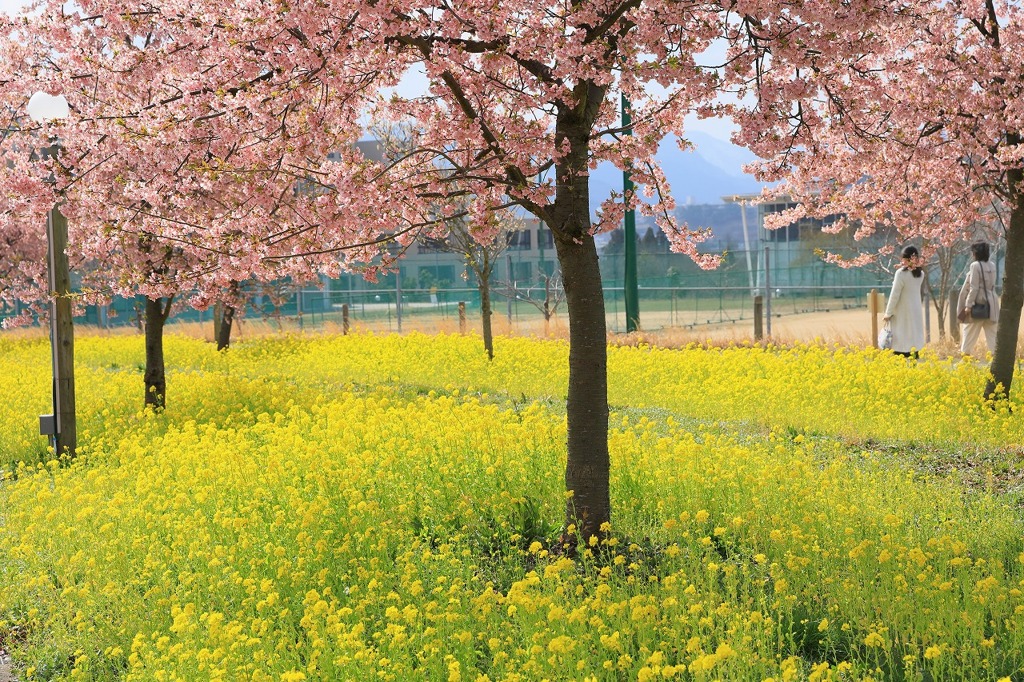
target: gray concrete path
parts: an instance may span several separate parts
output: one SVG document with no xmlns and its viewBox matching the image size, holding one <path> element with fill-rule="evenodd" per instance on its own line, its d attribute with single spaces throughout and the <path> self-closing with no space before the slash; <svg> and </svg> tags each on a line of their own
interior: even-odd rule
<svg viewBox="0 0 1024 682">
<path fill-rule="evenodd" d="M 14 679 L 10 663 L 10 657 L 0 649 L 0 682 L 14 682 Z"/>
</svg>

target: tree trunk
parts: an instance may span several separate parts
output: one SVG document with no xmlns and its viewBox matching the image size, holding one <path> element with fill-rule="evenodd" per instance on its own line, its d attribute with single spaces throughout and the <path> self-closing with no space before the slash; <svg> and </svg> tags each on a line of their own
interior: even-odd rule
<svg viewBox="0 0 1024 682">
<path fill-rule="evenodd" d="M 166 299 L 146 299 L 145 310 L 145 368 L 144 372 L 145 398 L 144 402 L 145 406 L 155 409 L 163 409 L 165 405 L 166 385 L 164 355 L 163 350 L 163 331 L 173 300 L 173 296 Z"/>
<path fill-rule="evenodd" d="M 597 115 L 595 110 L 581 116 L 578 110 L 561 112 L 556 127 L 556 148 L 568 141 L 569 151 L 556 168 L 556 193 L 551 213 L 555 219 L 548 223 L 554 233 L 556 250 L 563 278 L 569 322 L 569 376 L 567 398 L 567 459 L 565 475 L 566 490 L 572 493 L 566 501 L 566 525 L 576 524 L 579 538 L 586 542 L 591 536 L 604 537 L 602 525 L 610 520 L 607 375 L 607 340 L 605 310 L 597 250 L 590 228 L 589 186 L 587 168 L 589 145 L 586 115 Z M 595 87 L 589 98 L 591 108 L 602 98 Z"/>
<path fill-rule="evenodd" d="M 217 329 L 216 343 L 218 351 L 223 350 L 229 347 L 235 308 L 227 304 L 221 304 L 221 319 Z"/>
<path fill-rule="evenodd" d="M 948 326 L 950 337 L 954 343 L 959 344 L 961 340 L 960 333 L 960 323 L 957 317 L 959 296 L 959 290 L 955 288 L 949 291 L 947 297 L 947 314 Z"/>
<path fill-rule="evenodd" d="M 558 240 L 556 250 L 563 275 L 569 320 L 569 380 L 567 398 L 567 421 L 568 427 L 567 460 L 565 476 L 566 490 L 574 493 L 567 501 L 566 524 L 576 524 L 582 538 L 587 539 L 593 535 L 602 536 L 601 525 L 610 519 L 609 475 L 610 469 L 607 438 L 608 422 L 607 381 L 607 342 L 605 312 L 597 252 L 593 237 L 588 234 L 581 239 L 581 243 Z"/>
<path fill-rule="evenodd" d="M 214 330 L 213 339 L 216 344 L 220 336 L 220 328 L 223 318 L 223 314 L 224 304 L 221 302 L 216 302 L 213 307 L 213 326 Z"/>
<path fill-rule="evenodd" d="M 550 323 L 552 315 L 551 306 L 551 277 L 545 277 L 545 296 L 542 313 L 544 322 L 544 337 L 550 337 Z"/>
<path fill-rule="evenodd" d="M 489 360 L 493 360 L 494 355 L 493 346 L 492 318 L 492 313 L 490 295 L 490 284 L 487 278 L 480 277 L 478 288 L 481 299 L 482 329 L 484 347 Z"/>
<path fill-rule="evenodd" d="M 1009 224 L 1006 231 L 1006 253 L 1002 294 L 1000 298 L 1000 306 L 995 349 L 990 370 L 991 376 L 985 386 L 985 399 L 1007 398 L 1010 392 L 1016 358 L 1017 345 L 1024 294 L 1024 195 L 1017 191 L 1022 179 L 1022 171 L 1016 170 L 1009 173 L 1008 181 L 1013 190 Z"/>
</svg>

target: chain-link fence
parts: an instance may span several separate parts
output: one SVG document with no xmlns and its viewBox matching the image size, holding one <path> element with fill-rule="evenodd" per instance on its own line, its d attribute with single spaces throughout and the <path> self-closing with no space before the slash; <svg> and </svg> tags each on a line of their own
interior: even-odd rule
<svg viewBox="0 0 1024 682">
<path fill-rule="evenodd" d="M 719 268 L 701 271 L 688 257 L 673 253 L 639 253 L 637 259 L 641 327 L 648 330 L 679 328 L 696 330 L 702 326 L 754 320 L 755 297 L 760 297 L 765 313 L 772 317 L 805 313 L 839 311 L 866 307 L 867 293 L 872 289 L 887 293 L 893 276 L 881 268 L 841 268 L 805 250 L 778 246 L 723 253 Z M 476 285 L 453 286 L 446 280 L 425 288 L 414 284 L 430 279 L 418 270 L 417 259 L 409 259 L 398 275 L 393 274 L 374 285 L 354 276 L 322 281 L 321 287 L 249 286 L 242 321 L 259 321 L 282 328 L 314 329 L 344 324 L 346 316 L 350 326 L 385 331 L 455 327 L 459 322 L 460 302 L 470 319 L 480 318 L 480 294 Z M 493 317 L 512 326 L 536 324 L 548 315 L 565 323 L 565 302 L 557 275 L 549 277 L 550 269 L 528 268 L 516 260 L 492 281 L 490 293 Z M 609 329 L 615 332 L 625 331 L 624 259 L 620 254 L 604 253 L 601 262 Z M 76 323 L 102 327 L 143 326 L 144 298 L 130 299 L 114 299 L 108 306 L 86 306 Z M 214 309 L 199 311 L 179 303 L 171 322 L 213 323 Z M 0 312 L 0 319 L 21 313 L 22 308 L 16 305 Z M 471 273 L 455 272 L 452 279 L 473 284 Z M 934 270 L 929 275 L 936 284 L 939 278 Z M 965 263 L 955 263 L 957 275 Z M 438 268 L 430 262 L 422 268 Z"/>
</svg>

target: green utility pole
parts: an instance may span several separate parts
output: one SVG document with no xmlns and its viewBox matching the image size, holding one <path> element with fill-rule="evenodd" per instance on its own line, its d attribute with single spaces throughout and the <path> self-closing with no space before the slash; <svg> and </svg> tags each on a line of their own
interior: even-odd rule
<svg viewBox="0 0 1024 682">
<path fill-rule="evenodd" d="M 633 332 L 639 330 L 639 309 L 637 268 L 635 211 L 631 208 L 626 211 L 624 218 L 625 265 L 624 276 L 624 298 L 626 318 L 626 332 Z M 632 135 L 632 127 L 628 101 L 623 94 L 621 98 L 622 126 L 626 135 Z M 627 199 L 633 194 L 634 187 L 628 167 L 623 173 L 623 183 L 624 193 Z"/>
</svg>

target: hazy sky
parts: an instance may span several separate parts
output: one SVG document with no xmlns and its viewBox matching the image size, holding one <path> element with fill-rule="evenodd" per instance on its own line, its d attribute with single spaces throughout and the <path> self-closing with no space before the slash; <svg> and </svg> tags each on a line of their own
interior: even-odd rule
<svg viewBox="0 0 1024 682">
<path fill-rule="evenodd" d="M 731 134 L 735 130 L 735 126 L 729 120 L 717 118 L 713 119 L 698 120 L 696 116 L 691 115 L 686 118 L 687 131 L 699 131 L 724 141 L 728 142 Z M 426 79 L 422 72 L 409 71 L 395 90 L 402 96 L 415 96 L 426 91 Z"/>
</svg>

